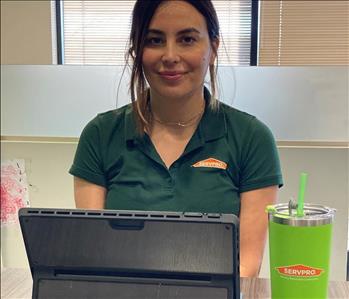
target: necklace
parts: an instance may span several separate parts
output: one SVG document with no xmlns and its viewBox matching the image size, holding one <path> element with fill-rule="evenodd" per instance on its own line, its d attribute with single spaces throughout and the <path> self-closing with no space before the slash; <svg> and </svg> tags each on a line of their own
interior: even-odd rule
<svg viewBox="0 0 349 299">
<path fill-rule="evenodd" d="M 187 127 L 191 125 L 204 113 L 205 107 L 205 102 L 202 108 L 199 113 L 198 113 L 193 116 L 188 120 L 184 122 L 180 121 L 179 122 L 163 121 L 155 117 L 153 113 L 152 115 L 152 118 L 157 122 L 164 125 L 173 126 L 183 127 Z"/>
</svg>

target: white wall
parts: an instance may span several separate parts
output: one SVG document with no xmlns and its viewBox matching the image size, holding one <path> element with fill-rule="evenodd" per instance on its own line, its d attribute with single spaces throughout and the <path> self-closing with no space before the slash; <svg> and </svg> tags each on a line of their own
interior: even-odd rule
<svg viewBox="0 0 349 299">
<path fill-rule="evenodd" d="M 255 115 L 268 124 L 278 140 L 333 141 L 348 141 L 348 87 L 349 69 L 345 67 L 223 67 L 218 71 L 223 92 L 221 98 L 227 103 Z M 124 75 L 118 97 L 117 88 L 123 68 L 119 66 L 21 66 L 1 66 L 1 116 L 1 134 L 9 136 L 45 136 L 78 137 L 84 125 L 98 113 L 129 103 L 128 88 L 128 74 Z"/>
</svg>

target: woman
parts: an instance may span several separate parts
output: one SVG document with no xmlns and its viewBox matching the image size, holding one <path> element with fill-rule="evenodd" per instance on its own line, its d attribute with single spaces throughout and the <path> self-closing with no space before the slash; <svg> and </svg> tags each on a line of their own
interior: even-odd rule
<svg viewBox="0 0 349 299">
<path fill-rule="evenodd" d="M 282 186 L 282 181 L 278 157 L 273 137 L 265 125 L 252 116 L 218 102 L 215 98 L 215 62 L 219 45 L 219 27 L 217 17 L 211 1 L 146 1 L 138 0 L 134 8 L 129 53 L 133 60 L 130 91 L 133 104 L 115 110 L 100 114 L 87 125 L 82 134 L 70 173 L 74 175 L 75 200 L 77 208 L 98 209 L 120 209 L 166 211 L 187 211 L 219 213 L 234 213 L 240 217 L 240 266 L 241 276 L 254 276 L 258 274 L 262 258 L 266 235 L 267 221 L 265 206 L 276 201 L 278 186 Z M 204 79 L 208 69 L 211 77 L 212 96 L 204 86 Z"/>
</svg>

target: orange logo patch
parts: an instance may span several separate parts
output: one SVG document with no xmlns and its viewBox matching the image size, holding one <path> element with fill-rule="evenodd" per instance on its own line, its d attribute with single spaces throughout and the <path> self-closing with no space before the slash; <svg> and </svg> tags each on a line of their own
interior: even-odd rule
<svg viewBox="0 0 349 299">
<path fill-rule="evenodd" d="M 319 276 L 325 271 L 322 269 L 316 268 L 300 264 L 295 265 L 279 267 L 276 267 L 277 270 L 281 275 L 299 277 L 310 277 Z"/>
<path fill-rule="evenodd" d="M 192 165 L 192 167 L 200 167 L 215 168 L 224 169 L 224 171 L 227 167 L 227 164 L 224 162 L 214 158 L 209 158 L 201 161 L 199 161 Z"/>
</svg>

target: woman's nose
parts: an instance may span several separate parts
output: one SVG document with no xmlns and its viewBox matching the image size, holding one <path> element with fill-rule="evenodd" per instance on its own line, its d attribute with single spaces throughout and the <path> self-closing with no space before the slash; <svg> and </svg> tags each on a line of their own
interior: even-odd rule
<svg viewBox="0 0 349 299">
<path fill-rule="evenodd" d="M 163 49 L 164 49 L 164 51 L 162 57 L 162 62 L 167 64 L 178 63 L 180 60 L 180 56 L 177 48 L 175 43 L 169 42 L 168 42 Z"/>
</svg>

